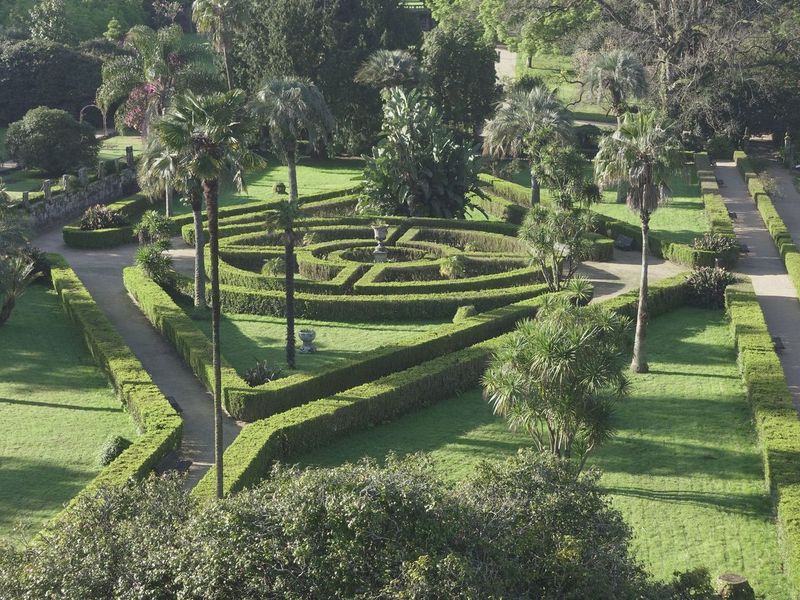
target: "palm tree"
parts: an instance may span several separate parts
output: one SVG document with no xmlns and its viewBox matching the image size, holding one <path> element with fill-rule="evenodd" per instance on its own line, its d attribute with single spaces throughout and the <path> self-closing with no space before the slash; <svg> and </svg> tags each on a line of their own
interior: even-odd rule
<svg viewBox="0 0 800 600">
<path fill-rule="evenodd" d="M 222 498 L 223 480 L 222 445 L 222 412 L 221 379 L 219 252 L 218 194 L 221 180 L 230 180 L 239 190 L 245 187 L 243 176 L 246 169 L 260 165 L 263 161 L 248 150 L 248 139 L 253 130 L 248 115 L 244 93 L 239 90 L 200 96 L 188 92 L 175 98 L 172 108 L 156 125 L 159 137 L 166 151 L 178 155 L 178 169 L 185 169 L 186 174 L 200 183 L 206 205 L 211 262 L 210 269 L 212 321 L 212 345 L 214 380 L 215 428 L 215 453 L 217 496 Z"/>
<path fill-rule="evenodd" d="M 417 60 L 410 52 L 403 50 L 389 50 L 381 49 L 373 53 L 362 65 L 354 78 L 355 82 L 364 84 L 377 89 L 384 89 L 394 87 L 412 87 L 420 82 L 422 74 Z"/>
<path fill-rule="evenodd" d="M 588 68 L 586 74 L 586 85 L 597 102 L 607 99 L 611 107 L 611 112 L 616 116 L 618 129 L 622 122 L 622 117 L 627 109 L 628 98 L 641 98 L 647 92 L 647 84 L 646 73 L 643 65 L 635 53 L 625 50 L 612 50 L 596 55 Z"/>
<path fill-rule="evenodd" d="M 184 167 L 179 153 L 166 150 L 158 135 L 150 135 L 147 139 L 139 160 L 137 178 L 141 189 L 152 198 L 164 195 L 166 199 L 166 215 L 171 215 L 171 190 L 175 189 L 190 206 L 192 210 L 195 239 L 194 266 L 194 288 L 193 299 L 195 308 L 202 310 L 206 309 L 205 287 L 204 252 L 205 239 L 202 220 L 203 196 L 201 185 Z"/>
<path fill-rule="evenodd" d="M 518 90 L 511 91 L 504 100 L 499 103 L 495 117 L 488 121 L 484 129 L 484 154 L 501 157 L 526 155 L 530 158 L 531 172 L 531 205 L 539 204 L 541 196 L 539 178 L 535 169 L 536 158 L 540 149 L 548 142 L 554 139 L 568 140 L 572 135 L 571 119 L 564 105 L 554 94 L 542 86 L 535 86 L 530 91 Z"/>
<path fill-rule="evenodd" d="M 626 199 L 627 205 L 640 218 L 642 239 L 641 278 L 635 340 L 631 368 L 634 372 L 643 373 L 648 371 L 645 352 L 645 341 L 648 316 L 647 309 L 648 279 L 648 244 L 649 224 L 652 214 L 669 196 L 669 178 L 679 165 L 679 148 L 664 119 L 657 112 L 643 112 L 635 114 L 627 114 L 618 130 L 602 139 L 595 160 L 595 174 L 600 186 L 627 184 L 628 188 Z"/>
<path fill-rule="evenodd" d="M 294 280 L 295 262 L 294 248 L 298 238 L 298 233 L 296 229 L 296 223 L 301 216 L 299 201 L 290 199 L 280 203 L 276 211 L 268 217 L 268 226 L 273 229 L 282 230 L 285 252 L 286 319 L 287 323 L 286 334 L 286 357 L 288 367 L 292 369 L 296 368 L 295 353 L 295 325 L 294 302 Z"/>
<path fill-rule="evenodd" d="M 132 54 L 111 59 L 102 66 L 102 83 L 97 93 L 97 105 L 108 107 L 124 99 L 128 115 L 134 115 L 141 127 L 140 132 L 145 133 L 150 123 L 164 112 L 174 95 L 189 90 L 217 89 L 218 76 L 211 53 L 207 46 L 192 40 L 184 35 L 180 27 L 176 25 L 155 31 L 143 25 L 132 28 L 125 37 L 125 46 L 131 50 Z"/>
<path fill-rule="evenodd" d="M 289 202 L 281 211 L 289 218 L 282 224 L 291 223 L 298 209 L 298 189 L 296 169 L 299 140 L 303 134 L 312 146 L 316 146 L 320 142 L 327 141 L 334 126 L 334 121 L 322 94 L 314 84 L 303 79 L 279 78 L 267 80 L 257 92 L 251 107 L 260 124 L 268 129 L 273 147 L 287 164 L 289 173 Z M 290 229 L 284 231 L 286 254 L 286 275 L 287 363 L 290 368 L 295 368 L 294 349 L 294 237 Z"/>
<path fill-rule="evenodd" d="M 208 33 L 212 43 L 217 50 L 222 53 L 227 85 L 229 90 L 233 88 L 230 64 L 230 58 L 232 35 L 242 24 L 246 17 L 245 4 L 240 0 L 194 0 L 192 11 L 192 20 L 197 26 L 198 31 L 202 33 Z"/>
</svg>

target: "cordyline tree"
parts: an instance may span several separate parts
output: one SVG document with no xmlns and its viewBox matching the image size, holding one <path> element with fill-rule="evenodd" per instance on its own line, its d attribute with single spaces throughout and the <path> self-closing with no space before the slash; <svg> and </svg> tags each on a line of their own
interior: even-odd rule
<svg viewBox="0 0 800 600">
<path fill-rule="evenodd" d="M 201 310 L 206 309 L 204 254 L 205 238 L 202 221 L 203 191 L 200 183 L 185 167 L 179 153 L 167 151 L 158 135 L 150 135 L 147 140 L 142 152 L 138 165 L 137 179 L 142 190 L 152 198 L 164 195 L 168 206 L 172 200 L 169 191 L 173 189 L 179 193 L 183 201 L 189 204 L 192 210 L 195 242 L 194 265 L 194 285 L 193 302 L 196 309 Z M 171 214 L 169 207 L 166 214 Z"/>
<path fill-rule="evenodd" d="M 295 263 L 294 250 L 295 240 L 294 224 L 300 214 L 298 195 L 297 168 L 299 141 L 304 138 L 314 147 L 327 141 L 334 127 L 334 120 L 322 94 L 314 84 L 304 79 L 290 78 L 279 78 L 266 80 L 251 103 L 251 109 L 258 123 L 268 129 L 274 150 L 287 163 L 289 174 L 289 199 L 280 206 L 272 224 L 282 229 L 285 248 L 286 306 L 287 333 L 286 338 L 286 355 L 289 368 L 295 368 L 294 312 L 294 275 Z"/>
<path fill-rule="evenodd" d="M 680 156 L 679 147 L 664 118 L 658 112 L 643 112 L 636 114 L 627 114 L 618 130 L 601 140 L 595 162 L 595 175 L 601 187 L 624 184 L 628 186 L 626 200 L 628 207 L 640 218 L 642 241 L 641 276 L 635 340 L 631 368 L 636 373 L 648 372 L 645 345 L 648 316 L 647 300 L 648 288 L 648 243 L 649 225 L 652 214 L 668 199 L 670 191 L 669 178 L 679 166 Z"/>
<path fill-rule="evenodd" d="M 199 97 L 190 92 L 177 97 L 167 115 L 156 124 L 157 133 L 166 151 L 179 155 L 179 169 L 185 169 L 186 173 L 200 183 L 206 205 L 209 234 L 213 365 L 214 377 L 215 432 L 214 437 L 217 496 L 222 497 L 223 474 L 222 451 L 222 417 L 220 330 L 220 308 L 218 202 L 219 188 L 222 181 L 229 181 L 238 189 L 244 189 L 244 171 L 262 164 L 261 159 L 248 150 L 248 142 L 253 130 L 244 93 L 238 89 Z"/>
<path fill-rule="evenodd" d="M 541 198 L 539 175 L 536 168 L 538 154 L 547 143 L 554 140 L 568 141 L 572 135 L 571 119 L 562 102 L 551 92 L 543 86 L 535 86 L 530 91 L 520 90 L 512 90 L 504 100 L 499 103 L 495 116 L 484 127 L 484 154 L 502 158 L 511 157 L 528 156 L 531 167 L 531 205 L 539 204 Z"/>
<path fill-rule="evenodd" d="M 233 88 L 231 65 L 231 48 L 233 35 L 242 25 L 246 17 L 246 8 L 243 0 L 195 0 L 192 9 L 192 20 L 196 25 L 199 32 L 208 34 L 213 45 L 222 55 L 227 85 L 229 90 Z"/>
</svg>

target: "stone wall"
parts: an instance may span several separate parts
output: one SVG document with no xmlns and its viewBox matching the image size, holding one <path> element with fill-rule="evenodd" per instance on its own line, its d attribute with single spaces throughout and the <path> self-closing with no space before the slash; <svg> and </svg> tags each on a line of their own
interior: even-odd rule
<svg viewBox="0 0 800 600">
<path fill-rule="evenodd" d="M 23 200 L 18 207 L 28 215 L 31 227 L 37 230 L 41 230 L 57 224 L 61 224 L 80 217 L 88 207 L 98 204 L 107 204 L 118 200 L 134 193 L 138 190 L 135 170 L 128 168 L 120 170 L 118 174 L 107 175 L 99 180 L 89 183 L 81 189 L 69 192 L 55 193 L 46 197 L 30 201 Z"/>
</svg>

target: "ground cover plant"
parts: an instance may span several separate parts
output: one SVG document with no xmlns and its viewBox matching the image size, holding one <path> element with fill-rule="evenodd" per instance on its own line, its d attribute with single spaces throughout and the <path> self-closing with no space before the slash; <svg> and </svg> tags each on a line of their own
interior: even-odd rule
<svg viewBox="0 0 800 600">
<path fill-rule="evenodd" d="M 0 330 L 0 416 L 4 431 L 0 444 L 0 536 L 21 539 L 30 537 L 101 470 L 97 455 L 108 435 L 117 434 L 133 441 L 137 435 L 135 427 L 115 396 L 105 376 L 96 366 L 86 350 L 79 329 L 69 322 L 55 293 L 41 285 L 33 285 L 19 301 L 12 317 Z M 26 528 L 17 533 L 12 531 L 19 521 Z"/>
<path fill-rule="evenodd" d="M 779 553 L 769 497 L 764 488 L 761 460 L 751 422 L 751 416 L 736 365 L 731 334 L 721 313 L 686 307 L 651 321 L 650 374 L 633 377 L 629 399 L 618 405 L 615 420 L 617 434 L 587 462 L 603 471 L 601 483 L 634 531 L 634 551 L 651 572 L 665 580 L 676 570 L 704 564 L 713 573 L 731 570 L 745 573 L 759 593 L 771 598 L 789 597 L 786 579 L 780 569 Z M 299 458 L 302 465 L 330 466 L 368 456 L 381 459 L 391 450 L 399 454 L 425 451 L 439 471 L 452 480 L 469 477 L 481 460 L 500 461 L 531 444 L 524 433 L 511 433 L 503 419 L 494 415 L 478 389 L 437 403 L 385 425 L 345 437 Z"/>
</svg>

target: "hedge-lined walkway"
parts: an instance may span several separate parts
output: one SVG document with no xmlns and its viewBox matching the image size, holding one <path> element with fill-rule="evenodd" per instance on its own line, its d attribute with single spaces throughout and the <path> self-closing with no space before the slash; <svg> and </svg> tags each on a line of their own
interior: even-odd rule
<svg viewBox="0 0 800 600">
<path fill-rule="evenodd" d="M 720 192 L 729 210 L 738 216 L 733 222 L 735 232 L 740 243 L 745 244 L 750 251 L 740 259 L 737 271 L 751 277 L 753 286 L 771 335 L 780 337 L 785 347 L 778 353 L 795 406 L 800 410 L 800 305 L 796 291 L 787 273 L 783 262 L 735 163 L 731 162 L 718 162 L 715 170 L 717 178 L 722 182 Z M 781 201 L 781 216 L 790 228 L 792 222 L 800 224 L 800 205 Z M 794 219 L 787 220 L 789 210 L 795 213 Z M 800 233 L 800 229 L 796 229 L 794 233 Z"/>
<path fill-rule="evenodd" d="M 63 243 L 61 228 L 59 227 L 34 239 L 34 244 L 46 251 L 59 253 L 65 258 L 147 371 L 164 394 L 173 397 L 181 408 L 184 425 L 180 459 L 192 461 L 188 475 L 187 485 L 193 487 L 213 463 L 213 407 L 210 394 L 168 342 L 151 325 L 128 295 L 122 283 L 122 269 L 133 264 L 136 246 L 131 244 L 108 250 L 97 251 L 71 249 Z M 241 428 L 233 419 L 225 418 L 223 439 L 227 447 L 238 434 Z"/>
</svg>

